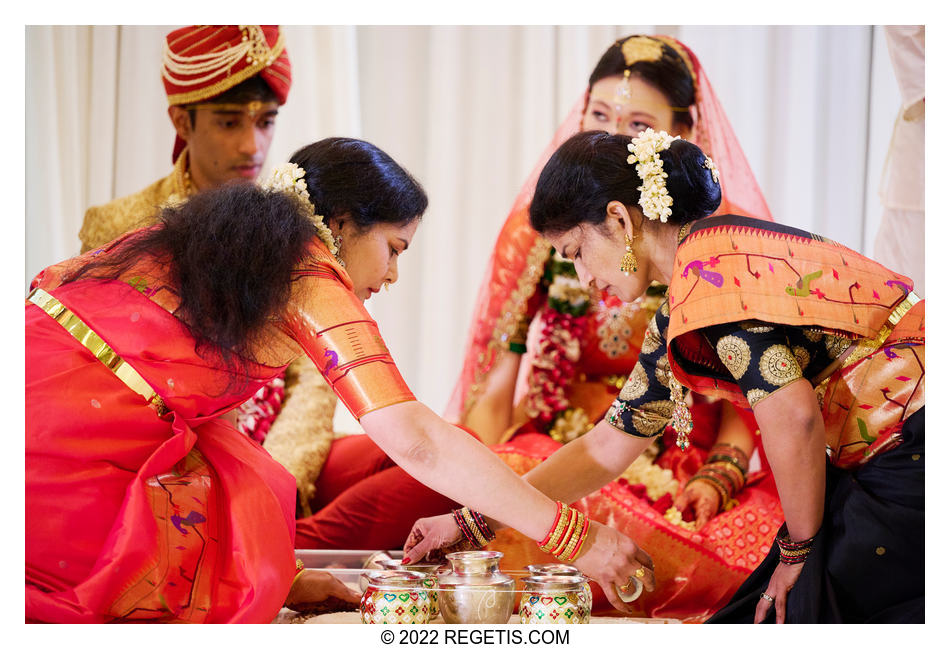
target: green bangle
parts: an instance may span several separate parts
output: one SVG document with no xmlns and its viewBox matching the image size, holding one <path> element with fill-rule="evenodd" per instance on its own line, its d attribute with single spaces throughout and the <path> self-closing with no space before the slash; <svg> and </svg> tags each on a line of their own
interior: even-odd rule
<svg viewBox="0 0 950 649">
<path fill-rule="evenodd" d="M 741 471 L 745 476 L 747 469 L 743 467 L 742 463 L 737 457 L 720 454 L 710 454 L 706 460 L 706 464 L 711 464 L 717 462 L 727 462 L 733 465 Z"/>
<path fill-rule="evenodd" d="M 527 347 L 525 343 L 511 342 L 508 347 L 511 352 L 519 354 L 523 354 L 527 352 Z"/>
</svg>

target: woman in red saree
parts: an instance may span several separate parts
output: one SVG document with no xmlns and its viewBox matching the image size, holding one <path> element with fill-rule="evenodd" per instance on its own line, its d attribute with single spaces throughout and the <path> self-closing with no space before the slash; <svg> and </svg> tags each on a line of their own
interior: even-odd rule
<svg viewBox="0 0 950 649">
<path fill-rule="evenodd" d="M 692 424 L 685 401 L 685 389 L 752 407 L 786 518 L 770 553 L 711 622 L 923 622 L 924 554 L 923 549 L 924 303 L 913 294 L 913 281 L 819 235 L 738 215 L 708 216 L 718 208 L 721 194 L 717 164 L 692 143 L 650 130 L 633 139 L 601 133 L 580 133 L 561 145 L 541 174 L 531 208 L 531 222 L 565 258 L 574 260 L 580 280 L 607 289 L 625 301 L 634 300 L 653 280 L 669 284 L 668 300 L 657 310 L 638 362 L 603 421 L 527 474 L 526 479 L 559 499 L 570 500 L 608 481 L 672 422 L 680 448 L 689 448 Z M 412 556 L 453 537 L 451 516 L 425 522 L 414 531 L 426 538 L 411 551 Z M 622 268 L 628 254 L 637 257 L 638 270 L 625 275 Z M 737 473 L 727 468 L 717 478 L 725 488 Z M 610 447 L 617 456 L 604 457 L 602 447 Z"/>
<path fill-rule="evenodd" d="M 388 156 L 367 142 L 333 137 L 301 149 L 275 180 L 275 190 L 239 185 L 209 191 L 164 212 L 160 225 L 128 234 L 105 247 L 46 269 L 35 279 L 26 306 L 26 619 L 40 622 L 171 621 L 206 622 L 270 622 L 282 606 L 336 593 L 319 572 L 295 570 L 293 551 L 294 479 L 253 442 L 222 417 L 303 353 L 310 357 L 369 435 L 395 461 L 428 486 L 510 522 L 537 539 L 544 538 L 560 508 L 526 483 L 480 444 L 418 403 L 403 381 L 362 301 L 398 276 L 396 259 L 408 247 L 428 200 L 418 183 Z M 577 565 L 607 584 L 621 584 L 632 569 L 650 572 L 649 559 L 627 537 L 593 523 Z"/>
</svg>

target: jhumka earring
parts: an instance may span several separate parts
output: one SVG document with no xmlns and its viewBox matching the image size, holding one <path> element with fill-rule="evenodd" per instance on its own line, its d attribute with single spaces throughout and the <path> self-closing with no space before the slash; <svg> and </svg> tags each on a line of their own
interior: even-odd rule
<svg viewBox="0 0 950 649">
<path fill-rule="evenodd" d="M 341 235 L 337 235 L 334 238 L 334 244 L 336 248 L 336 252 L 334 254 L 335 258 L 341 267 L 347 267 L 341 256 L 342 244 L 343 240 Z"/>
<path fill-rule="evenodd" d="M 625 245 L 626 251 L 621 260 L 620 269 L 626 276 L 629 276 L 631 272 L 636 272 L 638 269 L 638 263 L 633 251 L 633 241 L 625 234 Z"/>
</svg>

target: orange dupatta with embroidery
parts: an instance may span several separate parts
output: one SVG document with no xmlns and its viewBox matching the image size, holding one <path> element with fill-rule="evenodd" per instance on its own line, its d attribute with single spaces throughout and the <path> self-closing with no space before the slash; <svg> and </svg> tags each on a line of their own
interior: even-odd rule
<svg viewBox="0 0 950 649">
<path fill-rule="evenodd" d="M 748 403 L 715 354 L 699 333 L 706 326 L 748 320 L 813 328 L 855 340 L 855 346 L 838 369 L 816 386 L 826 428 L 827 442 L 832 463 L 845 468 L 853 467 L 900 442 L 900 424 L 924 404 L 924 302 L 915 300 L 912 281 L 835 242 L 797 229 L 732 215 L 701 219 L 678 248 L 669 292 L 670 322 L 667 340 L 671 368 L 678 381 L 693 391 L 730 400 L 744 408 Z M 683 366 L 684 357 L 692 361 L 691 367 L 705 366 L 712 371 L 689 373 Z"/>
</svg>

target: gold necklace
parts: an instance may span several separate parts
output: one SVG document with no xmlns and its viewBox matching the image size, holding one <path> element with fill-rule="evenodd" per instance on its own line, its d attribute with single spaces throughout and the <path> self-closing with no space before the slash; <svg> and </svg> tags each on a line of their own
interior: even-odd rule
<svg viewBox="0 0 950 649">
<path fill-rule="evenodd" d="M 678 244 L 682 242 L 686 237 L 691 224 L 691 221 L 683 224 L 679 231 L 678 236 Z"/>
</svg>

